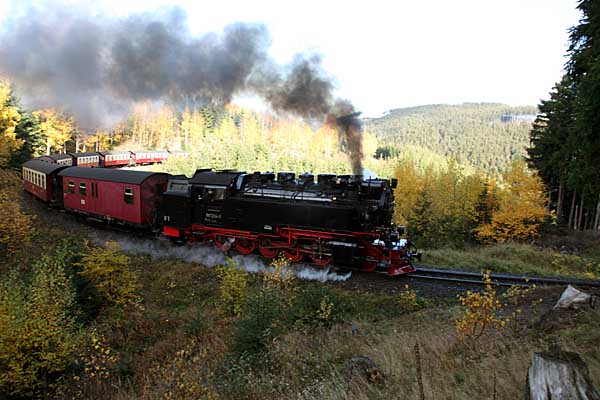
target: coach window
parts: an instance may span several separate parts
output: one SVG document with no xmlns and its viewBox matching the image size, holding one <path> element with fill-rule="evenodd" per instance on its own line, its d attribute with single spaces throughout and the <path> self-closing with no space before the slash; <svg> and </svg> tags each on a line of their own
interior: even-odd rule
<svg viewBox="0 0 600 400">
<path fill-rule="evenodd" d="M 86 196 L 87 191 L 86 190 L 86 184 L 85 182 L 81 182 L 80 184 L 79 182 L 79 191 L 80 195 L 85 196 Z"/>
<path fill-rule="evenodd" d="M 69 181 L 68 184 L 68 192 L 72 194 L 74 193 L 74 189 L 75 185 L 73 181 Z"/>
<path fill-rule="evenodd" d="M 125 188 L 124 191 L 124 199 L 125 203 L 129 204 L 133 204 L 134 200 L 134 196 L 133 191 L 131 188 Z"/>
</svg>

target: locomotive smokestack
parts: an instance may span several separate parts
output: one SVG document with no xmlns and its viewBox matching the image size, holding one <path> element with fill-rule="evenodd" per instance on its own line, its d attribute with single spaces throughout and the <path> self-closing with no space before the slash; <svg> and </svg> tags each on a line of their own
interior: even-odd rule
<svg viewBox="0 0 600 400">
<path fill-rule="evenodd" d="M 361 134 L 362 126 L 361 122 L 358 118 L 361 113 L 359 112 L 355 112 L 336 118 L 336 123 L 339 128 L 343 130 L 346 139 L 347 149 L 350 159 L 354 176 L 362 176 L 363 169 L 362 166 L 362 158 L 363 158 Z"/>
<path fill-rule="evenodd" d="M 314 55 L 308 58 L 298 56 L 289 68 L 289 72 L 283 77 L 278 74 L 272 75 L 262 74 L 254 81 L 258 91 L 269 103 L 276 110 L 288 112 L 309 119 L 317 119 L 341 130 L 343 134 L 345 143 L 345 150 L 349 155 L 354 175 L 362 174 L 362 148 L 361 123 L 358 118 L 360 114 L 349 101 L 337 98 L 333 94 L 334 88 L 333 79 L 325 74 L 321 67 L 321 60 L 319 56 Z"/>
</svg>

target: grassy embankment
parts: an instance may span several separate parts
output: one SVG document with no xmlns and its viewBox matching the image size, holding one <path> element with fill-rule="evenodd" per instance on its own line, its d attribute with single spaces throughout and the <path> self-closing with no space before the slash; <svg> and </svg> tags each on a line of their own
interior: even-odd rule
<svg viewBox="0 0 600 400">
<path fill-rule="evenodd" d="M 409 288 L 388 295 L 372 289 L 348 291 L 333 283 L 267 281 L 260 275 L 240 273 L 230 276 L 221 271 L 178 260 L 154 260 L 148 256 L 129 256 L 128 270 L 137 278 L 137 294 L 143 300 L 134 307 L 122 308 L 96 302 L 94 312 L 85 309 L 94 290 L 78 281 L 77 264 L 70 276 L 79 293 L 76 304 L 77 328 L 70 335 L 78 337 L 63 372 L 43 376 L 55 384 L 35 393 L 43 397 L 57 392 L 59 398 L 77 394 L 83 398 L 116 399 L 140 398 L 305 399 L 329 399 L 420 398 L 419 375 L 423 384 L 423 395 L 425 399 L 520 398 L 523 393 L 527 368 L 533 351 L 544 350 L 550 343 L 560 343 L 564 348 L 579 352 L 590 367 L 590 375 L 600 384 L 599 316 L 597 310 L 544 315 L 560 294 L 560 288 L 538 289 L 522 297 L 516 306 L 511 299 L 498 298 L 508 304 L 498 316 L 512 318 L 504 328 L 489 328 L 479 338 L 461 339 L 456 332 L 454 322 L 464 311 L 458 303 L 417 298 Z M 31 242 L 24 244 L 17 254 L 0 260 L 0 277 L 3 281 L 11 270 L 20 270 L 24 284 L 37 267 L 34 262 L 43 253 L 52 254 L 59 245 L 58 236 L 69 245 L 71 258 L 79 260 L 91 250 L 83 245 L 87 234 L 72 226 L 66 229 L 46 222 L 43 214 L 38 214 L 31 232 Z M 379 365 L 379 370 L 364 374 L 350 368 L 352 358 L 360 355 L 369 357 Z M 0 340 L 0 364 L 10 342 Z M 21 209 L 31 213 L 31 200 L 26 197 Z M 101 358 L 95 346 L 109 353 L 113 359 Z M 1 380 L 0 394 L 12 388 Z M 100 337 L 102 341 L 89 343 L 89 337 Z"/>
<path fill-rule="evenodd" d="M 476 246 L 459 249 L 451 248 L 432 249 L 424 251 L 423 264 L 440 267 L 478 271 L 487 270 L 498 272 L 522 274 L 558 276 L 594 279 L 600 279 L 600 239 L 597 235 L 581 233 L 577 235 L 556 237 L 548 240 L 542 245 L 537 245 L 518 243 L 508 243 L 489 246 Z"/>
</svg>

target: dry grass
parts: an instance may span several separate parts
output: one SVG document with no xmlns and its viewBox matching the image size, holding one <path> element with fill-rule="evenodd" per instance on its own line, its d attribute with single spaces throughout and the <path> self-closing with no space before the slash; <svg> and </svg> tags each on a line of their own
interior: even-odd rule
<svg viewBox="0 0 600 400">
<path fill-rule="evenodd" d="M 387 375 L 383 383 L 354 382 L 348 383 L 339 367 L 330 369 L 331 378 L 324 381 L 315 380 L 297 397 L 303 399 L 365 399 L 384 398 L 421 399 L 416 371 L 415 343 L 419 343 L 423 374 L 424 399 L 467 399 L 494 398 L 499 399 L 522 398 L 526 385 L 526 376 L 532 353 L 544 349 L 549 338 L 536 338 L 530 334 L 523 337 L 500 334 L 491 335 L 472 343 L 460 342 L 455 335 L 451 321 L 453 317 L 453 311 L 437 312 L 430 310 L 399 318 L 391 332 L 369 336 L 364 341 L 356 341 L 353 353 L 369 356 L 379 364 Z M 581 352 L 590 367 L 590 375 L 596 377 L 596 384 L 600 384 L 600 367 L 598 352 L 590 342 L 582 348 L 581 336 L 592 336 L 599 340 L 599 332 L 591 333 L 592 326 L 584 324 L 579 335 L 560 332 L 552 339 L 560 342 L 565 348 Z"/>
<path fill-rule="evenodd" d="M 596 240 L 595 246 L 591 245 L 586 247 L 586 251 L 575 254 L 564 251 L 558 251 L 551 248 L 544 248 L 522 243 L 509 243 L 486 246 L 468 247 L 463 249 L 447 248 L 428 250 L 424 252 L 423 264 L 434 266 L 479 271 L 486 269 L 496 272 L 541 275 L 555 275 L 595 279 L 600 279 L 600 257 L 595 256 L 600 250 L 600 246 Z"/>
</svg>

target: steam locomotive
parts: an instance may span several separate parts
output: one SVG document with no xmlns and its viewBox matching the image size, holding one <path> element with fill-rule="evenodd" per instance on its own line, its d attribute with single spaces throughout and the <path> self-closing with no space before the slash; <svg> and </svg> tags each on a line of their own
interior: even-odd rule
<svg viewBox="0 0 600 400">
<path fill-rule="evenodd" d="M 394 203 L 393 190 L 397 184 L 396 179 L 365 179 L 361 176 L 322 174 L 318 175 L 302 174 L 297 177 L 293 172 L 246 173 L 241 171 L 200 169 L 191 178 L 160 173 L 103 168 L 71 167 L 38 160 L 30 160 L 23 165 L 23 176 L 26 190 L 44 201 L 73 212 L 114 223 L 159 231 L 174 242 L 183 243 L 206 242 L 224 251 L 236 250 L 245 255 L 257 252 L 268 260 L 282 254 L 293 262 L 309 260 L 319 268 L 332 264 L 342 267 L 359 268 L 368 271 L 383 270 L 392 276 L 413 272 L 412 259 L 421 255 L 410 250 L 407 241 L 401 238 L 402 230 L 391 223 Z"/>
</svg>

